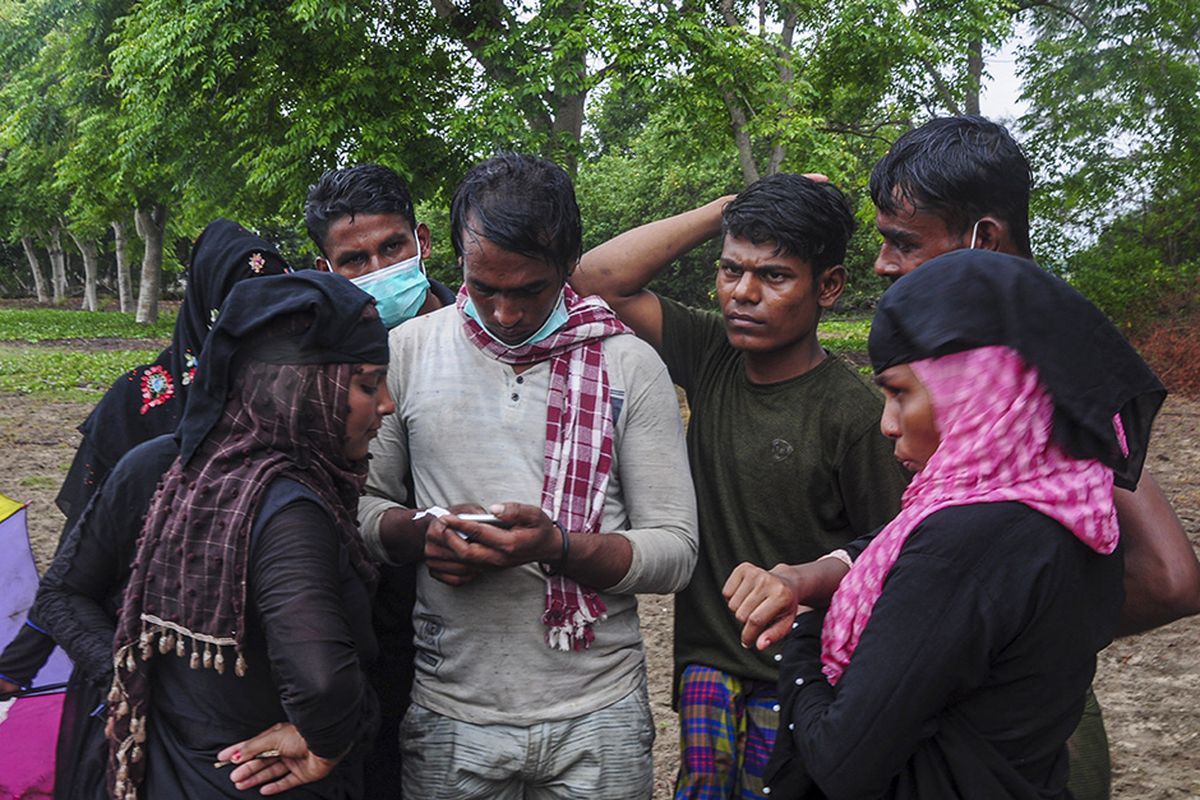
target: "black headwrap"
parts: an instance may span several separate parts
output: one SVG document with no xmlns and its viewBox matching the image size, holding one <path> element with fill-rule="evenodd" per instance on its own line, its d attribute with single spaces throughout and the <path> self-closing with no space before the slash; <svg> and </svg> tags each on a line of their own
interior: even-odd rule
<svg viewBox="0 0 1200 800">
<path fill-rule="evenodd" d="M 1000 345 L 1012 348 L 1036 369 L 1055 406 L 1053 435 L 1066 452 L 1076 458 L 1098 460 L 1113 469 L 1116 485 L 1135 489 L 1146 455 L 1152 422 L 1167 393 L 1160 381 L 1104 314 L 1062 280 L 1026 260 L 989 251 L 958 250 L 930 260 L 895 283 L 879 301 L 869 338 L 870 357 L 876 373 L 900 364 L 986 346 Z M 1129 452 L 1125 455 L 1112 421 L 1119 413 Z"/>
<path fill-rule="evenodd" d="M 188 403 L 186 415 L 179 425 L 182 461 L 186 464 L 223 412 L 236 356 L 239 351 L 261 361 L 283 364 L 346 363 L 388 364 L 386 330 L 378 319 L 363 320 L 362 310 L 373 298 L 346 279 L 333 273 L 306 270 L 238 286 L 231 294 L 205 345 L 206 368 L 198 375 Z M 314 323 L 293 337 L 264 337 L 259 334 L 283 317 L 299 314 L 310 315 Z"/>
<path fill-rule="evenodd" d="M 81 513 L 97 484 L 128 450 L 154 437 L 174 431 L 183 410 L 208 331 L 231 288 L 246 278 L 282 274 L 291 270 L 272 245 L 228 219 L 217 219 L 206 227 L 196 241 L 188 268 L 186 291 L 178 313 L 171 345 L 162 351 L 154 362 L 132 369 L 117 379 L 79 428 L 84 440 L 56 501 L 70 523 Z"/>
<path fill-rule="evenodd" d="M 164 476 L 146 517 L 119 615 L 114 643 L 114 682 L 109 696 L 113 734 L 110 750 L 109 788 L 114 796 L 136 800 L 144 769 L 146 726 L 150 724 L 151 671 L 156 657 L 190 657 L 190 666 L 243 675 L 248 668 L 265 669 L 265 664 L 248 665 L 244 655 L 251 534 L 268 487 L 279 477 L 300 482 L 319 498 L 336 520 L 333 527 L 361 578 L 370 588 L 377 576 L 357 535 L 356 512 L 367 471 L 366 460 L 350 461 L 344 452 L 351 382 L 360 363 L 387 364 L 387 333 L 367 294 L 337 274 L 308 271 L 243 283 L 231 291 L 205 346 L 205 355 L 179 428 L 181 455 Z"/>
</svg>

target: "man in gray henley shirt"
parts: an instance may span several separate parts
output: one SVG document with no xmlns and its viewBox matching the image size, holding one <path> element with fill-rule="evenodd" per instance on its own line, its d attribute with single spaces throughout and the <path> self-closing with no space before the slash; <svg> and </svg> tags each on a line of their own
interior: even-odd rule
<svg viewBox="0 0 1200 800">
<path fill-rule="evenodd" d="M 372 466 L 359 517 L 364 539 L 376 557 L 395 563 L 419 561 L 415 615 L 417 658 L 413 702 L 400 731 L 404 796 L 614 798 L 651 796 L 653 724 L 646 697 L 645 665 L 635 592 L 673 593 L 687 585 L 697 556 L 696 508 L 675 392 L 659 357 L 596 299 L 579 299 L 565 285 L 581 254 L 581 225 L 572 185 L 564 171 L 544 159 L 504 154 L 472 168 L 455 193 L 451 208 L 452 237 L 465 282 L 457 304 L 411 320 L 391 332 L 388 384 L 398 405 L 372 446 Z M 501 523 L 468 522 L 457 514 L 486 509 Z"/>
</svg>

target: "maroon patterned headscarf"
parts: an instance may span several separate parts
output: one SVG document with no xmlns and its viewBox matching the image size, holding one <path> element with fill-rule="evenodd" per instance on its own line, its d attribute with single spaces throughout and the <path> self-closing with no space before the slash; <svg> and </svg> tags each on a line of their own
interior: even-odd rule
<svg viewBox="0 0 1200 800">
<path fill-rule="evenodd" d="M 377 574 L 367 559 L 356 531 L 355 514 L 366 475 L 366 460 L 351 463 L 341 456 L 350 381 L 355 365 L 276 365 L 251 360 L 241 372 L 221 420 L 186 469 L 177 461 L 164 477 L 148 514 L 117 625 L 114 684 L 109 697 L 115 728 L 110 775 L 116 797 L 136 798 L 150 695 L 149 675 L 154 651 L 190 658 L 191 668 L 233 669 L 240 677 L 249 668 L 266 669 L 267 664 L 247 665 L 242 650 L 246 627 L 247 579 L 251 531 L 267 488 L 276 477 L 288 477 L 311 489 L 336 516 L 338 532 L 350 553 L 356 570 L 370 585 Z"/>
<path fill-rule="evenodd" d="M 257 292 L 234 290 L 212 336 L 225 332 L 223 359 L 209 359 L 181 424 L 183 455 L 166 472 L 149 508 L 118 619 L 114 650 L 114 679 L 108 702 L 114 731 L 110 744 L 109 787 L 114 798 L 136 800 L 143 773 L 154 650 L 166 657 L 188 657 L 193 669 L 233 670 L 239 677 L 249 669 L 268 669 L 268 664 L 247 664 L 244 654 L 247 613 L 247 581 L 252 530 L 269 486 L 278 477 L 290 478 L 311 490 L 334 516 L 336 530 L 357 572 L 371 588 L 378 576 L 357 535 L 356 513 L 367 472 L 366 459 L 352 462 L 344 456 L 351 379 L 362 363 L 386 362 L 386 333 L 367 295 L 336 275 L 298 275 L 259 279 L 285 281 L 270 305 Z"/>
</svg>

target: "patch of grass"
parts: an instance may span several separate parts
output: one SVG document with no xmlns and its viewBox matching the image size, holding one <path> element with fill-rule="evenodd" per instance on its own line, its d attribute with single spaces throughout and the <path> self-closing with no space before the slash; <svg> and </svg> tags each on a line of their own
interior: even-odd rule
<svg viewBox="0 0 1200 800">
<path fill-rule="evenodd" d="M 35 347 L 0 345 L 0 392 L 37 395 L 56 400 L 96 401 L 119 375 L 132 367 L 152 361 L 158 355 L 159 350 L 121 350 L 86 352 L 64 351 Z"/>
<path fill-rule="evenodd" d="M 27 308 L 0 308 L 0 341 L 17 341 L 36 342 L 59 339 L 84 338 L 170 339 L 172 335 L 176 315 L 174 310 L 161 309 L 158 322 L 150 326 L 135 323 L 133 314 L 116 312 L 89 312 L 60 309 Z"/>
<path fill-rule="evenodd" d="M 60 480 L 53 477 L 37 475 L 34 476 L 28 476 L 23 478 L 18 481 L 18 485 L 25 488 L 46 489 L 58 488 Z"/>
<path fill-rule="evenodd" d="M 867 352 L 867 343 L 872 318 L 870 314 L 841 314 L 824 317 L 819 324 L 818 337 L 823 346 L 834 352 L 843 353 L 850 352 L 863 353 Z"/>
</svg>

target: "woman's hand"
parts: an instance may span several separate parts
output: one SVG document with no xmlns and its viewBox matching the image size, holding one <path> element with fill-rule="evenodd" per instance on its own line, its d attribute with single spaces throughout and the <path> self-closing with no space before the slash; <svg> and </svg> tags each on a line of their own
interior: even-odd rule
<svg viewBox="0 0 1200 800">
<path fill-rule="evenodd" d="M 770 571 L 744 561 L 733 570 L 722 591 L 731 611 L 743 626 L 741 641 L 743 647 L 762 650 L 779 641 L 788 634 L 800 608 L 796 592 L 786 575 L 787 565 L 779 565 Z"/>
<path fill-rule="evenodd" d="M 797 565 L 778 564 L 769 571 L 749 563 L 740 564 L 733 572 L 723 588 L 723 594 L 736 618 L 743 626 L 741 641 L 744 647 L 762 650 L 779 641 L 788 634 L 797 615 L 812 608 L 826 606 L 849 568 L 838 558 L 824 557 L 815 561 Z"/>
<path fill-rule="evenodd" d="M 264 795 L 276 795 L 300 785 L 317 781 L 329 775 L 340 759 L 326 759 L 312 753 L 303 737 L 292 723 L 278 723 L 250 739 L 228 746 L 218 753 L 217 759 L 240 765 L 229 775 L 231 780 L 239 791 L 262 785 L 260 793 Z M 276 750 L 280 755 L 264 758 L 255 758 L 257 755 Z"/>
</svg>

